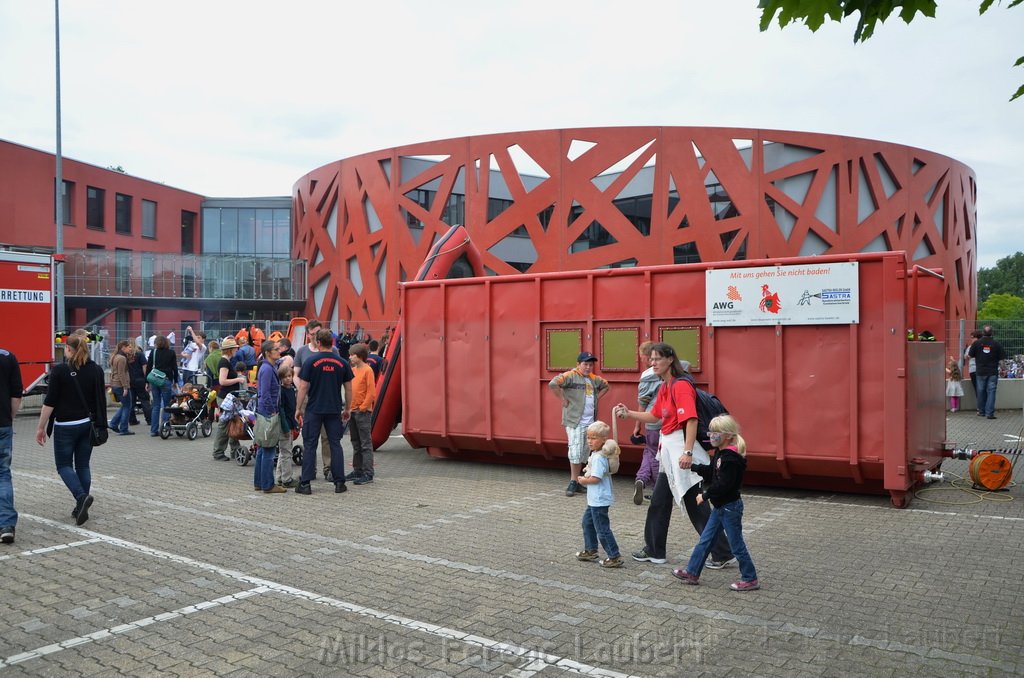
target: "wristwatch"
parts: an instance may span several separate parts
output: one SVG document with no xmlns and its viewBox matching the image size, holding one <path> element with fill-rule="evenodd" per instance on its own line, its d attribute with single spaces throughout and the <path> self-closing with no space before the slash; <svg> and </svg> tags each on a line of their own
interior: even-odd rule
<svg viewBox="0 0 1024 678">
<path fill-rule="evenodd" d="M 693 456 L 692 449 L 691 450 L 687 450 L 683 452 L 684 455 L 688 457 L 692 457 Z"/>
</svg>

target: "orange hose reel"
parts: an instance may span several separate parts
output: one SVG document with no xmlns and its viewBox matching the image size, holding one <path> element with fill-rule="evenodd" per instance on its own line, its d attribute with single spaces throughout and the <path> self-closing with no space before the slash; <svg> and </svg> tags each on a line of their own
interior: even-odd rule
<svg viewBox="0 0 1024 678">
<path fill-rule="evenodd" d="M 1005 456 L 988 451 L 981 451 L 971 461 L 969 467 L 969 476 L 976 487 L 992 491 L 1003 489 L 1010 482 L 1013 471 L 1013 465 Z"/>
</svg>

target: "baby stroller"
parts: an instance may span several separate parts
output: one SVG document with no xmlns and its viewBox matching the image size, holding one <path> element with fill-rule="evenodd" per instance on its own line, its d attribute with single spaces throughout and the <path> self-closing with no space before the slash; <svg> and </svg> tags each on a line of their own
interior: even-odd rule
<svg viewBox="0 0 1024 678">
<path fill-rule="evenodd" d="M 207 406 L 208 389 L 201 386 L 192 386 L 187 384 L 177 396 L 172 404 L 164 408 L 164 413 L 169 414 L 169 419 L 161 424 L 159 431 L 160 437 L 165 440 L 170 438 L 172 431 L 179 437 L 185 435 L 190 440 L 195 440 L 201 430 L 203 437 L 209 437 L 212 433 L 213 422 Z"/>
<path fill-rule="evenodd" d="M 294 444 L 291 450 L 293 465 L 302 465 L 302 457 L 304 449 L 300 439 L 300 432 L 297 428 L 289 434 Z"/>
<path fill-rule="evenodd" d="M 238 465 L 245 466 L 255 455 L 254 428 L 255 422 L 255 412 L 248 409 L 249 402 L 255 395 L 254 388 L 249 390 L 230 393 L 225 397 L 220 407 L 219 421 L 225 426 L 228 437 L 241 442 L 236 451 L 230 452 Z"/>
</svg>

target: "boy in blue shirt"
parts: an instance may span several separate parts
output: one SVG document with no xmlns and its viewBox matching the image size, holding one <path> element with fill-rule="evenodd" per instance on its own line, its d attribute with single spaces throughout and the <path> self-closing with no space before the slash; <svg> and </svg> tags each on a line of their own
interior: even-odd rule
<svg viewBox="0 0 1024 678">
<path fill-rule="evenodd" d="M 595 421 L 586 428 L 586 439 L 591 453 L 584 474 L 577 478 L 577 482 L 587 489 L 587 508 L 583 514 L 582 523 L 585 546 L 584 550 L 576 553 L 576 558 L 581 561 L 594 561 L 598 560 L 598 542 L 603 546 L 608 557 L 598 561 L 601 567 L 608 568 L 620 568 L 623 564 L 619 548 L 610 527 L 608 509 L 614 503 L 611 475 L 618 470 L 620 449 L 616 442 L 609 439 L 611 431 L 609 425 L 601 421 Z"/>
</svg>

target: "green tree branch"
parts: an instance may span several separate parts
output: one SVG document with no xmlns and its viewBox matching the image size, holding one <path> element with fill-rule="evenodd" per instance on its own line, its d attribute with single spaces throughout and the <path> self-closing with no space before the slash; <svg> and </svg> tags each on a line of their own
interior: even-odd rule
<svg viewBox="0 0 1024 678">
<path fill-rule="evenodd" d="M 762 12 L 759 24 L 761 32 L 767 31 L 776 19 L 780 28 L 784 28 L 790 24 L 802 21 L 812 32 L 816 32 L 827 20 L 838 22 L 858 12 L 859 16 L 854 33 L 854 42 L 864 42 L 872 37 L 878 23 L 883 22 L 898 10 L 898 16 L 908 25 L 920 14 L 934 19 L 937 8 L 937 0 L 760 0 L 758 5 Z M 991 8 L 995 0 L 982 0 L 979 7 L 979 16 Z M 1010 97 L 1011 102 L 1024 95 L 1024 84 Z M 1008 0 L 1005 8 L 1010 9 L 1022 4 L 1024 0 Z M 1024 65 L 1024 56 L 1015 61 L 1014 67 Z"/>
</svg>

